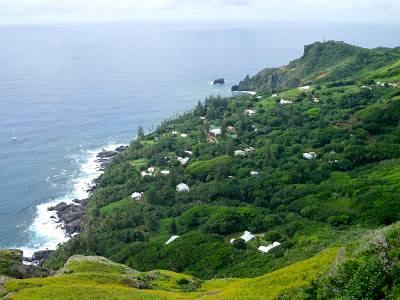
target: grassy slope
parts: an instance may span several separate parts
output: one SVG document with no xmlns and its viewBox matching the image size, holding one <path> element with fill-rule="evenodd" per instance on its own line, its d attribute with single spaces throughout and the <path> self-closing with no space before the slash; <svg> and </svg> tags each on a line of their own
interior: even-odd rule
<svg viewBox="0 0 400 300">
<path fill-rule="evenodd" d="M 204 297 L 211 299 L 272 299 L 286 288 L 300 287 L 306 284 L 316 275 L 328 267 L 333 261 L 337 252 L 338 248 L 330 248 L 310 259 L 290 266 L 266 275 L 251 279 L 223 279 L 207 281 L 196 291 L 189 293 L 181 291 L 186 287 L 178 285 L 176 281 L 182 278 L 193 279 L 189 276 L 166 271 L 156 271 L 144 273 L 127 273 L 126 268 L 121 265 L 113 264 L 106 260 L 99 257 L 99 261 L 87 260 L 81 256 L 78 260 L 70 260 L 57 276 L 41 279 L 16 280 L 6 283 L 8 293 L 17 292 L 11 295 L 9 299 L 132 299 L 193 299 Z M 154 278 L 146 281 L 155 288 L 152 290 L 140 290 L 130 287 L 139 279 L 143 278 Z"/>
<path fill-rule="evenodd" d="M 261 71 L 251 78 L 248 77 L 241 81 L 238 88 L 240 90 L 267 91 L 273 89 L 279 90 L 297 87 L 309 84 L 319 84 L 333 81 L 353 78 L 354 79 L 371 75 L 378 70 L 381 70 L 380 76 L 373 77 L 381 80 L 385 82 L 394 81 L 398 81 L 398 61 L 400 57 L 399 48 L 390 49 L 386 48 L 368 49 L 358 47 L 346 44 L 342 42 L 329 41 L 325 43 L 316 42 L 305 47 L 304 54 L 302 57 L 291 62 L 287 65 L 280 68 L 267 68 Z M 391 68 L 386 66 L 394 64 Z"/>
<path fill-rule="evenodd" d="M 18 292 L 12 299 L 41 299 L 45 298 L 64 299 L 120 299 L 136 297 L 134 299 L 187 299 L 205 296 L 214 299 L 272 299 L 284 290 L 308 285 L 311 279 L 328 267 L 336 254 L 336 250 L 331 248 L 324 250 L 313 258 L 296 263 L 311 256 L 334 243 L 345 243 L 351 240 L 358 240 L 371 227 L 369 214 L 362 215 L 364 210 L 372 211 L 388 224 L 393 220 L 384 218 L 390 213 L 396 212 L 397 201 L 393 201 L 393 206 L 382 205 L 394 199 L 399 187 L 400 160 L 396 159 L 348 172 L 332 172 L 329 179 L 320 183 L 314 191 L 310 191 L 306 196 L 297 196 L 287 203 L 288 210 L 302 216 L 302 209 L 307 205 L 317 211 L 319 215 L 326 214 L 339 219 L 343 216 L 350 218 L 355 226 L 347 229 L 347 219 L 340 230 L 333 229 L 313 216 L 301 219 L 305 227 L 292 240 L 296 242 L 291 251 L 285 251 L 284 258 L 274 260 L 267 272 L 281 268 L 281 269 L 259 277 L 243 279 L 231 279 L 206 281 L 199 288 L 189 284 L 179 285 L 176 281 L 183 278 L 197 280 L 187 275 L 164 271 L 155 271 L 131 275 L 123 267 L 100 262 L 86 261 L 69 263 L 68 269 L 62 270 L 63 275 L 45 279 L 33 279 L 9 282 L 6 287 L 9 292 Z M 284 68 L 278 71 L 285 75 L 281 77 L 283 83 L 287 74 L 294 73 L 303 78 L 301 84 L 325 74 L 320 81 L 331 79 L 334 74 L 354 64 L 356 55 L 344 60 L 323 61 L 313 69 L 306 70 L 307 65 L 317 58 L 323 56 L 330 57 L 329 53 L 322 54 L 315 44 L 306 49 L 304 57 L 294 61 Z M 292 106 L 300 105 L 324 108 L 325 103 L 339 101 L 342 96 L 363 92 L 359 82 L 331 88 L 321 82 L 321 90 L 313 88 L 305 94 L 310 96 L 303 100 L 297 100 L 303 93 L 296 89 L 281 92 L 277 97 L 297 101 Z M 372 122 L 376 112 L 389 111 L 391 101 L 396 100 L 394 93 L 392 97 L 382 98 L 373 106 L 358 110 L 355 115 L 359 118 L 347 119 L 350 113 L 343 110 L 346 122 L 336 123 L 352 132 L 352 126 L 357 127 L 362 121 Z M 399 81 L 399 61 L 389 67 L 380 68 L 377 75 L 371 77 L 371 71 L 381 66 L 378 57 L 387 50 L 380 48 L 375 56 L 368 56 L 372 63 L 358 70 L 358 74 L 376 81 Z M 251 242 L 246 251 L 246 258 L 231 270 L 252 268 L 259 257 L 256 242 Z M 112 215 L 115 211 L 128 209 L 132 202 L 125 194 L 122 200 L 112 202 L 99 209 L 103 216 Z M 170 235 L 167 228 L 172 218 L 166 218 L 158 223 L 158 230 L 154 229 L 150 241 L 167 239 Z M 264 96 L 256 103 L 255 96 L 251 105 L 267 110 L 276 108 L 276 99 Z M 341 159 L 344 153 L 329 154 L 330 149 L 309 148 L 302 151 L 316 151 L 325 160 Z M 127 161 L 137 172 L 148 164 L 148 159 L 133 157 Z M 142 279 L 153 286 L 154 290 L 138 290 L 131 287 Z M 351 46 L 351 50 L 357 55 L 368 50 Z M 377 143 L 371 135 L 372 140 L 368 142 L 364 149 L 372 148 Z M 337 121 L 336 116 L 325 115 L 326 121 L 332 122 Z M 317 96 L 322 102 L 317 105 L 311 100 Z M 253 120 L 254 125 L 261 129 L 265 126 Z M 293 192 L 300 189 L 301 185 L 292 185 Z M 267 134 L 269 138 L 274 139 L 273 131 Z M 344 50 L 349 45 L 338 43 Z M 246 260 L 252 255 L 258 257 L 253 260 Z M 229 234 L 224 237 L 228 245 Z M 373 90 L 385 88 L 372 86 Z M 394 124 L 386 124 L 389 130 Z M 141 202 L 142 207 L 151 206 Z M 146 270 L 165 267 L 156 266 Z M 277 130 L 279 136 L 283 130 Z M 278 263 L 285 258 L 285 263 Z M 265 71 L 259 72 L 266 74 L 270 71 Z M 254 275 L 265 274 L 266 271 Z M 171 157 L 176 153 L 170 152 Z M 394 112 L 397 106 L 393 105 Z"/>
</svg>

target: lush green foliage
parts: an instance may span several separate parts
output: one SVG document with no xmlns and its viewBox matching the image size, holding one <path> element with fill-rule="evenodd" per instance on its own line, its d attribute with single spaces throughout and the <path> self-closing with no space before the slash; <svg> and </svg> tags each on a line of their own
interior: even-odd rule
<svg viewBox="0 0 400 300">
<path fill-rule="evenodd" d="M 211 96 L 187 113 L 166 120 L 150 134 L 132 142 L 124 153 L 116 157 L 107 168 L 96 192 L 90 199 L 89 210 L 84 223 L 85 231 L 59 248 L 48 263 L 49 268 L 59 269 L 72 254 L 100 255 L 142 271 L 165 269 L 192 275 L 202 279 L 225 277 L 254 277 L 266 274 L 310 258 L 333 245 L 356 241 L 371 230 L 400 220 L 398 196 L 400 184 L 400 98 L 399 89 L 375 84 L 377 78 L 397 78 L 399 49 L 363 49 L 338 42 L 315 43 L 306 47 L 304 56 L 280 70 L 263 70 L 253 82 L 258 90 L 268 89 L 268 92 L 256 96 L 240 95 L 228 99 Z M 372 293 L 381 293 L 385 283 L 394 291 L 397 283 L 388 279 L 381 263 L 373 257 L 362 263 L 357 256 L 344 267 L 346 274 L 359 274 L 361 278 L 373 273 L 385 278 L 374 287 L 371 281 Z M 371 297 L 360 284 L 346 276 L 348 290 L 352 289 L 354 297 Z M 271 88 L 297 87 L 310 82 L 318 83 L 305 92 L 297 89 L 280 90 L 276 97 L 270 97 Z M 231 238 L 238 239 L 246 229 L 257 235 L 250 243 L 230 243 Z M 258 252 L 258 246 L 266 246 L 277 240 L 282 244 L 263 255 Z M 176 192 L 176 184 L 185 183 L 191 188 L 189 192 Z M 134 192 L 144 192 L 142 201 L 132 201 L 129 196 Z M 297 294 L 298 289 L 282 291 L 281 300 Z M 156 168 L 153 176 L 140 176 L 149 167 Z M 210 131 L 211 127 L 221 127 L 221 135 L 214 136 Z M 322 293 L 319 285 L 303 293 Z M 181 235 L 178 239 L 165 246 L 171 235 Z M 292 104 L 279 104 L 280 99 L 292 100 Z M 248 108 L 257 112 L 251 116 L 245 113 Z M 161 176 L 161 170 L 170 170 L 169 175 Z M 179 158 L 188 157 L 190 161 L 181 163 Z M 237 156 L 235 150 L 243 150 Z"/>
<path fill-rule="evenodd" d="M 398 81 L 399 68 L 398 61 L 400 58 L 400 47 L 392 49 L 387 48 L 365 49 L 340 42 L 334 41 L 328 41 L 323 43 L 317 42 L 304 47 L 304 56 L 291 62 L 287 65 L 280 68 L 268 68 L 261 71 L 252 78 L 248 76 L 237 86 L 233 86 L 233 90 L 266 92 L 298 87 L 303 85 L 318 84 L 329 82 L 336 82 L 345 79 L 352 85 L 355 79 L 363 78 L 370 76 L 376 79 L 388 80 L 389 79 Z M 379 73 L 375 74 L 376 70 L 381 68 L 385 69 Z M 388 68 L 386 67 L 395 63 L 396 64 Z"/>
</svg>

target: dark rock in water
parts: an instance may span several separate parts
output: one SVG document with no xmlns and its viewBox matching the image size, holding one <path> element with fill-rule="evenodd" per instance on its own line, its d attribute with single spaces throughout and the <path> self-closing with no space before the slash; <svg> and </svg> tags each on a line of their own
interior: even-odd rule
<svg viewBox="0 0 400 300">
<path fill-rule="evenodd" d="M 98 176 L 100 177 L 95 178 L 92 182 L 92 184 L 86 191 L 90 193 L 95 193 L 93 192 L 97 189 L 98 185 L 100 182 L 103 176 L 103 175 Z"/>
<path fill-rule="evenodd" d="M 87 211 L 88 199 L 79 200 L 77 199 L 72 200 L 79 203 L 81 205 L 69 204 L 70 205 L 64 204 L 60 210 L 56 209 L 58 218 L 63 222 L 63 228 L 69 236 L 75 233 L 79 233 L 83 230 L 81 226 L 84 217 Z M 57 208 L 58 204 L 56 207 Z"/>
<path fill-rule="evenodd" d="M 6 259 L 10 260 L 10 259 L 17 262 L 22 262 L 23 258 L 23 251 L 18 249 L 2 249 L 0 253 L 0 259 Z"/>
<path fill-rule="evenodd" d="M 120 152 L 126 151 L 125 150 L 129 147 L 127 146 L 122 146 L 122 145 L 118 147 L 115 149 L 115 151 Z"/>
<path fill-rule="evenodd" d="M 86 209 L 85 207 L 72 204 L 69 204 L 68 206 L 61 210 L 57 210 L 57 214 L 60 219 L 66 223 L 72 222 L 73 221 L 79 218 L 85 214 L 86 213 Z"/>
<path fill-rule="evenodd" d="M 51 211 L 56 210 L 57 212 L 64 209 L 68 206 L 65 202 L 62 202 L 60 203 L 55 206 L 53 206 L 46 209 L 49 211 Z"/>
<path fill-rule="evenodd" d="M 110 158 L 117 155 L 119 153 L 115 151 L 109 151 L 103 150 L 97 154 L 97 157 L 104 158 Z"/>
<path fill-rule="evenodd" d="M 213 82 L 214 86 L 216 84 L 225 84 L 224 78 L 219 78 L 221 79 L 215 79 Z"/>
<path fill-rule="evenodd" d="M 50 257 L 50 255 L 55 251 L 53 250 L 42 250 L 40 251 L 34 252 L 32 258 L 24 258 L 25 261 L 31 262 L 39 266 L 43 266 L 43 265 Z"/>
</svg>

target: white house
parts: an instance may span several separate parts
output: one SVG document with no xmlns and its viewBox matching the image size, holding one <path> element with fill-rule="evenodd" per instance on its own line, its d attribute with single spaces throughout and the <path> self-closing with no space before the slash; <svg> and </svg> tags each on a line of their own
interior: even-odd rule
<svg viewBox="0 0 400 300">
<path fill-rule="evenodd" d="M 244 240 L 245 242 L 246 243 L 250 241 L 254 238 L 254 234 L 253 236 L 249 231 L 245 231 L 244 233 L 245 234 L 240 237 L 240 238 Z"/>
<path fill-rule="evenodd" d="M 307 91 L 312 87 L 308 86 L 302 86 L 304 87 L 299 87 L 298 89 L 303 91 Z"/>
<path fill-rule="evenodd" d="M 251 171 L 250 174 L 252 176 L 260 175 L 259 174 L 259 172 L 255 171 Z"/>
<path fill-rule="evenodd" d="M 173 135 L 177 135 L 179 133 L 176 131 L 172 131 L 171 135 L 172 134 Z"/>
<path fill-rule="evenodd" d="M 168 170 L 163 170 L 159 173 L 161 173 L 161 175 L 169 175 L 170 171 Z"/>
<path fill-rule="evenodd" d="M 154 173 L 155 170 L 154 167 L 149 167 L 148 170 L 149 173 Z"/>
<path fill-rule="evenodd" d="M 316 155 L 316 153 L 314 152 L 311 152 L 307 153 L 303 153 L 303 157 L 309 159 L 313 159 Z"/>
<path fill-rule="evenodd" d="M 181 164 L 185 164 L 189 161 L 189 157 L 181 158 L 183 157 L 177 157 L 177 159 Z"/>
<path fill-rule="evenodd" d="M 182 137 L 186 137 L 189 136 L 185 133 L 182 133 L 181 136 Z"/>
<path fill-rule="evenodd" d="M 245 109 L 244 112 L 246 114 L 250 115 L 251 116 L 255 114 L 256 112 L 253 110 L 249 109 Z"/>
<path fill-rule="evenodd" d="M 142 194 L 138 192 L 134 192 L 133 194 L 132 192 L 131 198 L 132 200 L 136 200 L 137 201 L 141 200 L 142 196 Z"/>
<path fill-rule="evenodd" d="M 148 173 L 144 171 L 141 172 L 141 177 L 150 176 L 152 176 L 152 173 Z"/>
<path fill-rule="evenodd" d="M 273 94 L 272 96 L 271 94 L 271 98 L 277 97 L 277 94 Z"/>
<path fill-rule="evenodd" d="M 176 239 L 180 237 L 175 235 L 171 237 L 165 244 L 166 245 L 167 245 Z"/>
<path fill-rule="evenodd" d="M 289 100 L 287 100 L 281 99 L 280 102 L 280 104 L 292 104 L 293 102 Z"/>
<path fill-rule="evenodd" d="M 230 243 L 232 246 L 235 240 L 233 237 L 230 241 Z"/>
<path fill-rule="evenodd" d="M 221 128 L 214 128 L 210 130 L 211 133 L 215 135 L 221 135 Z"/>
<path fill-rule="evenodd" d="M 260 246 L 258 249 L 260 253 L 266 253 L 270 250 L 280 245 L 280 243 L 278 242 L 274 242 L 274 243 L 268 246 Z"/>
<path fill-rule="evenodd" d="M 190 151 L 185 150 L 184 152 L 190 155 L 193 155 L 193 153 L 194 152 Z"/>
<path fill-rule="evenodd" d="M 243 151 L 248 152 L 254 152 L 257 150 L 253 147 L 248 147 L 250 148 L 247 148 Z"/>
<path fill-rule="evenodd" d="M 232 91 L 235 93 L 241 93 L 253 95 L 256 95 L 256 92 L 254 91 Z"/>
<path fill-rule="evenodd" d="M 246 152 L 242 150 L 235 150 L 234 153 L 234 155 L 238 155 L 245 156 L 246 154 Z"/>
<path fill-rule="evenodd" d="M 182 184 L 178 184 L 176 187 L 176 191 L 181 192 L 189 192 L 190 189 L 189 188 L 185 183 L 180 183 Z"/>
</svg>

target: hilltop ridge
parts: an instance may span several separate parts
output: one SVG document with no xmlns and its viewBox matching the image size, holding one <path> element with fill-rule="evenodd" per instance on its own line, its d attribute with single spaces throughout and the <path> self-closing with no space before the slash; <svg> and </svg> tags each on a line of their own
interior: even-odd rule
<svg viewBox="0 0 400 300">
<path fill-rule="evenodd" d="M 277 68 L 267 68 L 259 72 L 251 78 L 248 76 L 237 85 L 232 87 L 232 91 L 255 91 L 259 92 L 276 91 L 307 85 L 318 84 L 340 80 L 345 80 L 361 78 L 367 78 L 381 68 L 397 62 L 400 57 L 400 47 L 394 48 L 382 48 L 368 49 L 359 47 L 336 41 L 329 41 L 325 42 L 316 42 L 312 44 L 304 46 L 304 53 L 302 57 L 292 61 L 288 65 Z"/>
</svg>

